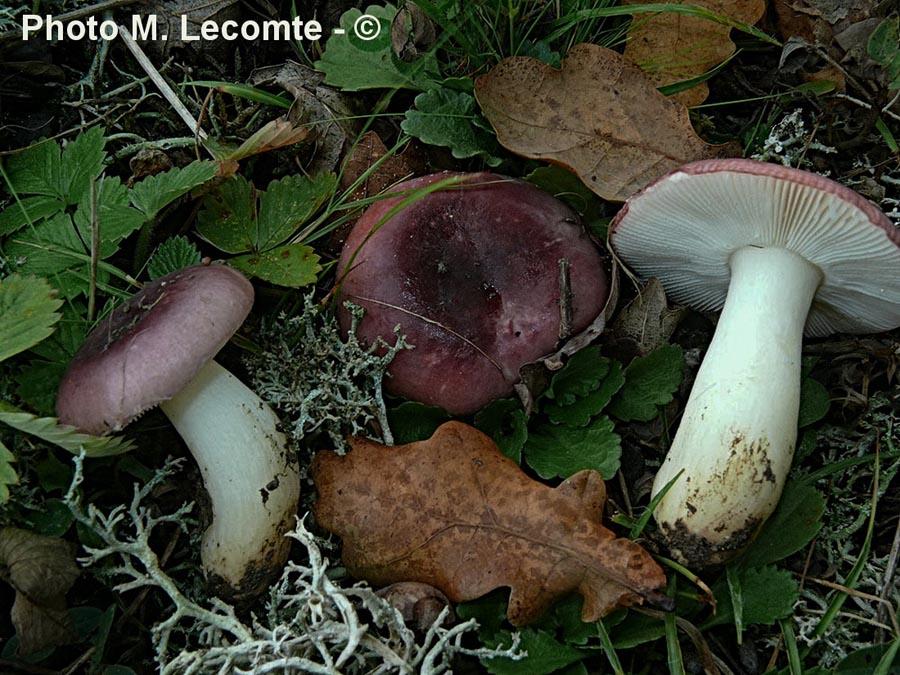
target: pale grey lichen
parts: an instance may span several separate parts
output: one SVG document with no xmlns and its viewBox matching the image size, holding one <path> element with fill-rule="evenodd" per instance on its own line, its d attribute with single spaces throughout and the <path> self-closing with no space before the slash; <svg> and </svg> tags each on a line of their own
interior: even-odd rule
<svg viewBox="0 0 900 675">
<path fill-rule="evenodd" d="M 276 410 L 289 435 L 295 443 L 320 431 L 326 433 L 338 452 L 346 451 L 345 438 L 349 435 L 365 435 L 387 444 L 392 442 L 382 390 L 382 380 L 389 364 L 398 352 L 409 347 L 400 334 L 393 346 L 380 339 L 374 345 L 364 345 L 356 338 L 356 330 L 364 310 L 349 303 L 345 305 L 351 313 L 352 323 L 345 341 L 334 316 L 316 305 L 311 295 L 305 298 L 303 311 L 294 317 L 281 314 L 263 320 L 255 336 L 261 351 L 246 358 L 253 390 Z"/>
<path fill-rule="evenodd" d="M 163 675 L 249 675 L 307 673 L 338 675 L 404 673 L 435 674 L 449 672 L 454 655 L 465 654 L 481 658 L 521 658 L 526 655 L 518 650 L 518 638 L 506 649 L 464 648 L 463 637 L 479 627 L 474 619 L 445 627 L 446 610 L 422 636 L 406 626 L 400 612 L 362 583 L 344 588 L 329 576 L 329 563 L 314 535 L 307 530 L 301 518 L 289 536 L 300 543 L 306 554 L 301 561 L 290 560 L 279 580 L 270 589 L 265 616 L 240 617 L 233 607 L 217 598 L 206 598 L 188 591 L 165 572 L 150 545 L 151 534 L 159 525 L 171 524 L 188 533 L 192 503 L 161 516 L 146 501 L 167 475 L 176 469 L 179 462 L 169 462 L 144 486 L 136 486 L 131 502 L 105 513 L 93 505 L 84 505 L 79 494 L 83 457 L 75 458 L 75 477 L 65 499 L 77 522 L 93 531 L 103 544 L 97 547 L 84 546 L 87 555 L 79 561 L 88 566 L 105 566 L 104 572 L 116 578 L 113 591 L 126 592 L 142 588 L 156 588 L 168 598 L 171 608 L 151 630 L 158 671 Z"/>
<path fill-rule="evenodd" d="M 888 492 L 896 489 L 895 481 L 900 470 L 900 459 L 882 460 L 878 473 L 878 487 L 873 499 L 874 459 L 876 445 L 889 456 L 900 447 L 900 386 L 886 392 L 879 392 L 869 399 L 867 411 L 857 427 L 827 426 L 818 432 L 817 449 L 823 456 L 823 466 L 839 466 L 843 462 L 849 462 L 847 468 L 819 481 L 819 486 L 827 496 L 823 526 L 816 539 L 816 555 L 826 564 L 831 582 L 847 586 L 854 567 L 865 553 L 860 549 L 869 524 L 873 502 L 877 506 Z M 858 577 L 840 611 L 823 630 L 821 625 L 830 605 L 843 591 L 832 589 L 810 580 L 805 583 L 793 616 L 798 641 L 811 647 L 820 665 L 831 668 L 852 652 L 872 645 L 876 634 L 892 635 L 894 629 L 888 617 L 900 604 L 900 587 L 892 575 L 896 573 L 889 556 L 870 551 L 862 561 Z M 867 457 L 873 461 L 852 462 Z"/>
<path fill-rule="evenodd" d="M 798 108 L 788 113 L 772 126 L 767 137 L 759 151 L 750 156 L 753 159 L 761 161 L 778 162 L 785 166 L 804 169 L 809 168 L 809 163 L 807 155 L 811 149 L 828 154 L 833 154 L 837 152 L 835 148 L 825 145 L 814 140 L 814 131 L 807 128 L 802 109 Z"/>
</svg>

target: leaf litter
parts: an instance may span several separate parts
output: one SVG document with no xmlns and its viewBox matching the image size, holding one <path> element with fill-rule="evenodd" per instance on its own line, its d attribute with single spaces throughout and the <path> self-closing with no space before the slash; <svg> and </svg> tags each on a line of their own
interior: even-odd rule
<svg viewBox="0 0 900 675">
<path fill-rule="evenodd" d="M 317 522 L 343 539 L 343 560 L 351 574 L 377 585 L 413 580 L 435 586 L 455 602 L 475 599 L 503 585 L 512 588 L 507 615 L 512 625 L 525 625 L 538 619 L 558 598 L 575 591 L 584 597 L 582 620 L 593 622 L 617 608 L 647 602 L 663 607 L 671 604 L 661 592 L 666 577 L 647 552 L 633 542 L 616 536 L 600 524 L 606 496 L 602 476 L 591 470 L 576 473 L 555 489 L 530 479 L 482 433 L 457 421 L 443 424 L 429 440 L 392 448 L 360 438 L 351 439 L 352 450 L 342 457 L 328 450 L 315 456 L 312 472 L 319 495 L 314 511 Z"/>
</svg>

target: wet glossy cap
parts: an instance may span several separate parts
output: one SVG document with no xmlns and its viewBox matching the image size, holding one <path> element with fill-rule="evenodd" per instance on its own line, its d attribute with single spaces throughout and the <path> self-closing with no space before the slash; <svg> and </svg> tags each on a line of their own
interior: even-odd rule
<svg viewBox="0 0 900 675">
<path fill-rule="evenodd" d="M 420 177 L 396 186 L 398 191 L 416 190 L 453 176 L 463 176 L 461 184 L 427 194 L 380 224 L 408 195 L 379 200 L 360 218 L 344 246 L 338 269 L 338 279 L 349 269 L 341 287 L 341 305 L 346 299 L 366 309 L 358 334 L 371 343 L 378 335 L 393 343 L 395 325 L 416 349 L 400 352 L 391 363 L 385 387 L 390 392 L 460 414 L 470 414 L 492 400 L 512 394 L 521 366 L 552 352 L 560 338 L 560 258 L 569 262 L 573 334 L 585 329 L 602 310 L 609 292 L 601 254 L 579 223 L 576 214 L 553 196 L 526 182 L 488 173 L 464 174 L 446 173 Z M 351 321 L 342 306 L 340 317 L 345 331 Z"/>
<path fill-rule="evenodd" d="M 820 269 L 824 278 L 815 297 L 804 329 L 807 336 L 821 336 L 836 332 L 861 333 L 888 330 L 900 326 L 900 231 L 880 210 L 856 192 L 823 176 L 774 164 L 742 159 L 727 159 L 692 162 L 658 179 L 628 200 L 610 226 L 610 240 L 618 255 L 643 277 L 659 277 L 671 299 L 707 312 L 723 307 L 730 279 L 729 256 L 744 246 L 782 247 L 799 255 Z"/>
<path fill-rule="evenodd" d="M 103 319 L 88 337 L 70 365 L 60 385 L 57 401 L 57 412 L 60 422 L 72 425 L 85 432 L 100 435 L 120 430 L 141 413 L 174 396 L 225 344 L 241 325 L 252 307 L 254 295 L 253 286 L 240 272 L 223 265 L 199 265 L 183 269 L 154 280 Z"/>
</svg>

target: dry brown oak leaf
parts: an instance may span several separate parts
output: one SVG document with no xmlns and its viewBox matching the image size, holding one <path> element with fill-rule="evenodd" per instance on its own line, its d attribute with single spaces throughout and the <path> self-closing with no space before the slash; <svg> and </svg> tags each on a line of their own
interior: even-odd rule
<svg viewBox="0 0 900 675">
<path fill-rule="evenodd" d="M 504 147 L 521 155 L 558 164 L 575 173 L 593 191 L 606 200 L 622 201 L 657 178 L 689 161 L 718 157 L 740 156 L 738 144 L 709 145 L 694 132 L 686 106 L 660 94 L 637 65 L 616 52 L 596 45 L 580 44 L 571 49 L 559 70 L 530 57 L 512 57 L 504 60 L 490 72 L 476 79 L 475 90 L 478 102 Z"/>
<path fill-rule="evenodd" d="M 657 87 L 697 77 L 724 61 L 734 53 L 736 47 L 730 38 L 731 27 L 703 18 L 668 12 L 654 14 L 636 14 L 630 26 L 624 55 L 639 65 L 646 71 L 651 82 Z M 707 9 L 720 16 L 750 25 L 754 24 L 764 15 L 766 0 L 691 0 L 688 4 Z M 704 82 L 672 96 L 688 107 L 702 103 L 708 96 L 708 85 Z M 623 5 L 645 5 L 645 0 L 624 0 Z M 678 0 L 662 0 L 663 3 L 684 4 Z"/>
<path fill-rule="evenodd" d="M 352 450 L 342 457 L 328 450 L 316 454 L 311 470 L 319 495 L 314 511 L 317 523 L 343 539 L 343 561 L 350 573 L 378 587 L 402 581 L 418 581 L 439 588 L 453 603 L 474 599 L 500 587 L 511 587 L 507 616 L 512 625 L 523 625 L 534 621 L 559 598 L 576 591 L 584 597 L 582 619 L 593 622 L 614 609 L 647 601 L 666 607 L 670 599 L 659 592 L 667 582 L 662 570 L 642 547 L 626 539 L 619 539 L 600 524 L 606 494 L 602 477 L 591 469 L 579 472 L 555 489 L 531 479 L 483 433 L 457 421 L 441 425 L 429 440 L 391 448 L 359 437 L 350 441 Z"/>
</svg>

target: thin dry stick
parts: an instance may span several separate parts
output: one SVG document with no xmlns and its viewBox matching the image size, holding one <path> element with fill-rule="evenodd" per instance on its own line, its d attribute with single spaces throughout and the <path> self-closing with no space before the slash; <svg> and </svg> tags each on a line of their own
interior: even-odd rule
<svg viewBox="0 0 900 675">
<path fill-rule="evenodd" d="M 841 591 L 847 595 L 861 598 L 869 601 L 878 603 L 888 609 L 895 637 L 900 637 L 900 629 L 894 608 L 892 603 L 886 599 L 832 582 L 822 579 L 812 577 L 808 577 L 809 580 L 816 583 L 831 589 Z M 864 617 L 855 617 L 861 620 L 874 625 L 881 623 Z M 888 626 L 881 624 L 886 628 Z"/>
<path fill-rule="evenodd" d="M 201 141 L 205 141 L 208 136 L 178 97 L 177 93 L 173 90 L 157 70 L 125 26 L 119 24 L 119 35 L 125 43 L 129 50 L 175 111 Z"/>
<path fill-rule="evenodd" d="M 97 180 L 91 182 L 90 198 L 91 204 L 91 231 L 90 254 L 90 283 L 88 301 L 88 320 L 92 322 L 95 315 L 98 266 L 99 262 L 100 235 L 98 205 Z"/>
</svg>

